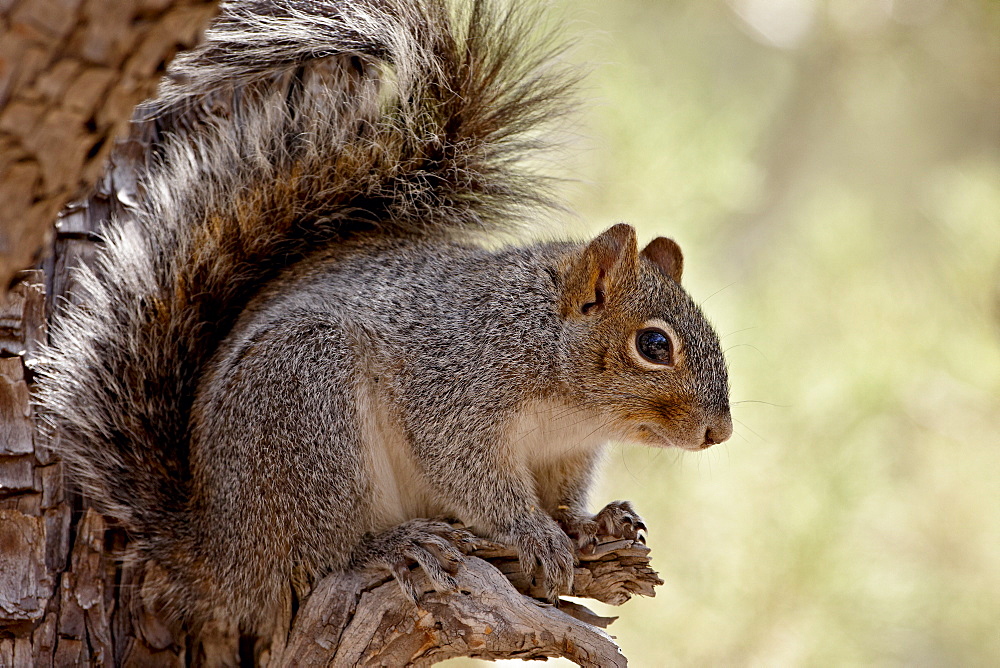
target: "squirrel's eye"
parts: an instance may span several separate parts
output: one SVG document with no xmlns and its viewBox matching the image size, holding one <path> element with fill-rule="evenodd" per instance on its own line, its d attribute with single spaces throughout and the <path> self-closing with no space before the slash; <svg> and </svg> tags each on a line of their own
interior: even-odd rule
<svg viewBox="0 0 1000 668">
<path fill-rule="evenodd" d="M 669 365 L 672 363 L 672 347 L 670 337 L 660 329 L 650 328 L 638 332 L 636 336 L 636 348 L 642 357 L 647 360 L 656 364 Z"/>
</svg>

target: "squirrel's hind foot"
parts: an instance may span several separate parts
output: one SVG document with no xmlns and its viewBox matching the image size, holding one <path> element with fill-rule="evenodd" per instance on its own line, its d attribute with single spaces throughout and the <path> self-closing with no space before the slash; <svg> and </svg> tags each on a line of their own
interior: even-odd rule
<svg viewBox="0 0 1000 668">
<path fill-rule="evenodd" d="M 417 564 L 421 567 L 436 591 L 453 591 L 457 589 L 457 584 L 452 576 L 464 563 L 465 555 L 473 549 L 476 542 L 475 536 L 466 530 L 456 528 L 444 521 L 427 519 L 413 519 L 365 540 L 356 553 L 354 562 L 361 566 L 386 570 L 397 580 L 406 596 L 415 602 L 423 594 L 411 571 L 412 564 Z"/>
</svg>

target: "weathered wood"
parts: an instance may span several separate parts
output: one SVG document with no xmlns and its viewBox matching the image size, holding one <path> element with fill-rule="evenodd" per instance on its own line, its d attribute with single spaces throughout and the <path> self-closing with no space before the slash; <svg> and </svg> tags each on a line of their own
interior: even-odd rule
<svg viewBox="0 0 1000 668">
<path fill-rule="evenodd" d="M 53 590 L 53 579 L 45 564 L 46 538 L 46 527 L 42 517 L 28 515 L 18 510 L 0 509 L 0 625 L 16 633 L 30 630 L 32 624 L 41 620 Z"/>
<path fill-rule="evenodd" d="M 218 0 L 5 0 L 0 3 L 0 299 L 17 272 L 37 262 L 51 233 L 53 219 L 70 198 L 82 195 L 101 173 L 115 138 L 123 136 L 134 105 L 153 93 L 165 65 L 177 50 L 195 45 Z"/>
<path fill-rule="evenodd" d="M 21 271 L 20 280 L 8 294 L 6 300 L 0 301 L 0 355 L 20 355 L 26 364 L 30 365 L 34 359 L 39 345 L 45 338 L 46 331 L 44 277 L 42 270 Z M 25 424 L 30 425 L 29 415 L 25 415 Z M 0 448 L 4 448 L 4 442 L 0 439 Z M 24 392 L 28 392 L 25 385 Z"/>
<path fill-rule="evenodd" d="M 284 652 L 275 658 L 281 666 L 427 666 L 452 657 L 473 657 L 492 660 L 564 657 L 582 666 L 623 666 L 627 664 L 616 643 L 601 629 L 614 619 L 600 617 L 578 604 L 561 601 L 557 607 L 524 595 L 535 590 L 530 578 L 522 572 L 514 550 L 506 546 L 483 543 L 454 575 L 458 591 L 437 592 L 419 570 L 413 574 L 421 595 L 415 605 L 395 582 L 383 573 L 357 572 L 330 575 L 318 584 L 296 616 Z M 649 566 L 648 547 L 631 541 L 613 540 L 601 545 L 596 555 L 583 555 L 576 569 L 573 589 L 564 594 L 622 604 L 635 593 L 652 595 L 654 586 L 662 583 Z"/>
<path fill-rule="evenodd" d="M 608 539 L 598 544 L 591 552 L 578 555 L 579 563 L 575 570 L 572 591 L 563 591 L 563 595 L 592 599 L 612 605 L 620 605 L 626 602 L 634 595 L 655 596 L 654 587 L 663 583 L 650 565 L 649 548 L 641 543 L 624 539 Z M 491 543 L 490 547 L 479 549 L 474 554 L 479 557 L 488 560 L 506 576 L 517 590 L 528 596 L 539 598 L 544 596 L 543 588 L 534 583 L 522 570 L 515 549 Z"/>
</svg>

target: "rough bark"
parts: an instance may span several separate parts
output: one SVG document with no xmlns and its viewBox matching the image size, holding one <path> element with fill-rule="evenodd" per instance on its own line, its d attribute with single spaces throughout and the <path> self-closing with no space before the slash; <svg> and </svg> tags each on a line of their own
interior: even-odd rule
<svg viewBox="0 0 1000 668">
<path fill-rule="evenodd" d="M 177 50 L 192 46 L 215 9 L 215 0 L 0 0 L 0 298 L 18 271 L 38 261 L 56 215 L 69 200 L 86 192 L 102 171 L 115 137 L 122 136 L 135 104 L 151 95 L 166 63 Z"/>
</svg>

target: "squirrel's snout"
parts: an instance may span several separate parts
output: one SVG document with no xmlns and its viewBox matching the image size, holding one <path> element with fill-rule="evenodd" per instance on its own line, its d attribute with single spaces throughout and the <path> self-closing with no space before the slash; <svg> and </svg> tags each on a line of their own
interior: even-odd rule
<svg viewBox="0 0 1000 668">
<path fill-rule="evenodd" d="M 710 420 L 709 420 L 704 433 L 704 439 L 701 447 L 707 448 L 712 445 L 718 444 L 727 440 L 731 437 L 733 430 L 731 415 L 727 412 Z"/>
<path fill-rule="evenodd" d="M 669 421 L 665 423 L 646 422 L 639 427 L 640 441 L 663 446 L 673 446 L 692 451 L 700 451 L 725 441 L 731 437 L 733 430 L 731 414 L 727 409 L 724 413 L 711 415 L 693 416 L 684 422 Z"/>
</svg>

